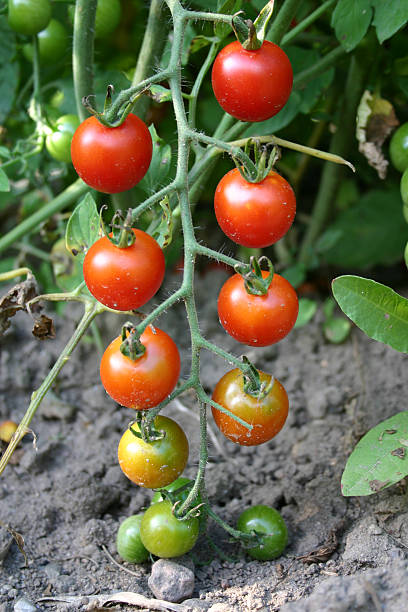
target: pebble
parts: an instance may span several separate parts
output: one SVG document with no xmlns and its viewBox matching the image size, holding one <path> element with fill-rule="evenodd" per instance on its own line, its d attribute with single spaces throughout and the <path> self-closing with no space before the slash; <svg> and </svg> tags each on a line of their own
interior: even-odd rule
<svg viewBox="0 0 408 612">
<path fill-rule="evenodd" d="M 16 602 L 13 609 L 14 612 L 34 612 L 38 611 L 38 608 L 29 600 L 23 597 L 16 601 Z"/>
<path fill-rule="evenodd" d="M 153 564 L 151 574 L 148 580 L 149 587 L 157 599 L 160 599 L 172 602 L 179 602 L 191 597 L 194 590 L 194 572 L 189 568 L 174 561 L 166 559 L 160 559 Z"/>
</svg>

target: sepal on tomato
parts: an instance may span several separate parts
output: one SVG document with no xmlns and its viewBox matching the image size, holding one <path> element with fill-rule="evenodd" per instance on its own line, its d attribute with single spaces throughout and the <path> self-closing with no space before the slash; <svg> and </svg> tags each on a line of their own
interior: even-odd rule
<svg viewBox="0 0 408 612">
<path fill-rule="evenodd" d="M 144 354 L 146 350 L 145 346 L 141 343 L 140 338 L 140 334 L 137 334 L 136 329 L 131 322 L 128 322 L 123 325 L 121 334 L 122 336 L 122 342 L 120 346 L 120 351 L 123 355 L 127 357 L 133 361 L 135 361 L 139 358 Z"/>
<path fill-rule="evenodd" d="M 250 258 L 250 269 L 248 270 L 248 264 L 238 264 L 234 267 L 235 271 L 243 277 L 245 289 L 249 295 L 266 295 L 273 279 L 274 271 L 272 263 L 269 258 L 263 256 L 258 259 L 252 255 Z M 268 274 L 264 279 L 262 274 L 261 265 L 262 261 L 266 263 L 268 268 Z"/>
</svg>

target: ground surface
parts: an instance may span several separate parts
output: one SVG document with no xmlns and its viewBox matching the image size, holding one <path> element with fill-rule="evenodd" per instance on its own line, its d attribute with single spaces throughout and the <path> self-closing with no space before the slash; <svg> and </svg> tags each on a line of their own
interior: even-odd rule
<svg viewBox="0 0 408 612">
<path fill-rule="evenodd" d="M 294 331 L 277 346 L 245 350 L 259 368 L 274 374 L 285 385 L 292 405 L 286 426 L 274 440 L 259 447 L 241 448 L 217 436 L 219 442 L 211 445 L 208 469 L 208 490 L 213 509 L 232 525 L 246 506 L 259 502 L 273 505 L 282 513 L 290 530 L 290 543 L 284 555 L 276 561 L 260 563 L 242 556 L 236 561 L 224 561 L 216 556 L 207 566 L 199 563 L 211 559 L 211 551 L 203 541 L 195 555 L 196 592 L 183 609 L 215 612 L 265 610 L 338 612 L 352 610 L 396 611 L 405 609 L 408 595 L 408 511 L 404 486 L 396 486 L 368 498 L 343 498 L 340 493 L 340 478 L 347 457 L 358 439 L 369 427 L 406 408 L 407 358 L 353 330 L 351 338 L 339 347 L 324 341 L 319 313 L 310 326 Z M 26 439 L 0 481 L 0 520 L 24 535 L 28 567 L 14 542 L 0 565 L 0 612 L 11 611 L 22 596 L 34 603 L 43 596 L 72 595 L 81 596 L 130 590 L 151 597 L 147 582 L 151 566 L 126 566 L 133 575 L 114 565 L 103 550 L 104 545 L 117 561 L 114 538 L 120 521 L 149 504 L 151 492 L 136 487 L 122 475 L 116 459 L 117 443 L 132 415 L 128 409 L 118 407 L 105 395 L 98 378 L 99 357 L 90 343 L 83 343 L 63 370 L 51 398 L 44 402 L 31 424 L 38 436 L 37 453 Z M 32 339 L 27 315 L 16 316 L 1 345 L 0 378 L 0 419 L 13 418 L 18 421 L 25 411 L 32 390 L 39 385 L 70 334 L 81 311 L 70 307 L 62 319 L 56 319 L 57 339 L 43 342 Z M 208 338 L 239 355 L 244 348 L 225 335 L 217 320 L 215 304 L 216 289 L 225 278 L 220 271 L 199 280 L 197 296 L 202 331 Z M 190 460 L 185 474 L 194 478 L 198 458 L 197 405 L 188 394 L 164 410 L 181 424 L 191 440 Z M 182 306 L 164 315 L 158 325 L 169 332 L 183 351 L 184 376 L 188 373 L 188 335 Z M 202 379 L 209 391 L 229 366 L 212 355 L 202 354 Z M 98 318 L 105 344 L 120 332 L 120 318 L 109 315 Z M 85 599 L 71 603 L 39 602 L 39 610 L 84 610 L 89 602 Z M 299 558 L 327 544 L 335 549 L 327 560 L 310 564 Z M 238 556 L 239 551 L 228 543 L 226 534 L 211 524 L 210 533 L 227 553 Z M 8 539 L 6 531 L 0 528 L 0 551 Z M 172 276 L 165 291 L 177 286 L 180 278 Z"/>
</svg>

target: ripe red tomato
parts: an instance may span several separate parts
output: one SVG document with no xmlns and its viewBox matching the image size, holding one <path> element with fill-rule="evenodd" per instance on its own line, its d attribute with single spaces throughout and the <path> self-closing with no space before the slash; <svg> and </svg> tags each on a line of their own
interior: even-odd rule
<svg viewBox="0 0 408 612">
<path fill-rule="evenodd" d="M 293 81 L 293 71 L 288 57 L 280 47 L 268 41 L 264 41 L 261 47 L 255 50 L 245 50 L 239 41 L 234 41 L 223 48 L 217 56 L 213 65 L 212 74 L 212 86 L 216 98 L 223 110 L 239 120 L 254 122 L 266 120 L 277 114 L 286 103 L 291 93 Z"/>
<path fill-rule="evenodd" d="M 231 276 L 222 286 L 218 299 L 218 313 L 220 321 L 227 333 L 240 342 L 252 346 L 265 346 L 273 344 L 281 340 L 290 332 L 296 321 L 298 313 L 298 299 L 296 293 L 291 285 L 286 279 L 275 273 L 267 293 L 261 296 L 248 294 L 244 286 L 244 279 L 238 274 Z M 263 278 L 267 278 L 268 272 L 262 271 Z"/>
<path fill-rule="evenodd" d="M 162 439 L 147 443 L 134 435 L 130 429 L 126 430 L 119 443 L 118 450 L 119 465 L 126 476 L 137 485 L 148 488 L 157 488 L 164 487 L 172 482 L 181 474 L 185 467 L 188 459 L 189 449 L 188 442 L 184 432 L 175 421 L 167 417 L 159 415 L 154 419 L 154 425 L 157 430 L 164 431 L 165 435 Z M 136 423 L 131 426 L 136 431 L 140 430 Z"/>
<path fill-rule="evenodd" d="M 134 114 L 129 114 L 123 123 L 117 127 L 107 127 L 100 123 L 96 117 L 92 116 L 83 121 L 74 134 L 71 145 L 71 154 L 72 162 L 80 178 L 92 188 L 105 193 L 118 193 L 131 189 L 141 180 L 148 170 L 152 156 L 152 141 L 150 133 L 144 122 Z"/>
<path fill-rule="evenodd" d="M 83 271 L 85 283 L 93 296 L 103 304 L 115 310 L 124 311 L 137 309 L 151 299 L 159 289 L 164 277 L 165 269 L 165 261 L 162 249 L 150 235 L 138 229 L 133 229 L 135 236 L 135 241 L 131 246 L 123 248 L 117 247 L 105 236 L 96 241 L 86 253 L 83 264 Z"/>
<path fill-rule="evenodd" d="M 265 179 L 258 183 L 250 183 L 244 179 L 237 168 L 227 173 L 221 180 L 216 189 L 214 201 L 215 213 L 219 224 L 224 233 L 236 243 L 247 247 L 262 248 L 272 245 L 285 235 L 291 226 L 296 212 L 296 200 L 295 195 L 290 185 L 285 179 L 272 170 Z"/>
<path fill-rule="evenodd" d="M 109 395 L 118 403 L 129 408 L 144 410 L 157 405 L 167 397 L 173 390 L 178 380 L 180 372 L 180 356 L 177 346 L 169 335 L 158 328 L 153 329 L 149 325 L 139 339 L 145 348 L 145 353 L 134 361 L 120 352 L 121 336 L 112 341 L 103 354 L 100 366 L 100 373 L 102 384 Z"/>
<path fill-rule="evenodd" d="M 237 368 L 230 371 L 221 378 L 215 387 L 212 398 L 217 403 L 226 408 L 249 424 L 253 426 L 252 430 L 247 429 L 229 416 L 212 406 L 212 412 L 216 425 L 225 436 L 233 442 L 246 446 L 258 445 L 266 442 L 273 438 L 282 428 L 287 418 L 289 406 L 288 397 L 283 385 L 275 378 L 272 388 L 266 396 L 260 399 L 244 392 L 244 378 L 241 369 Z M 270 384 L 272 376 L 263 372 L 259 372 L 261 383 Z"/>
</svg>

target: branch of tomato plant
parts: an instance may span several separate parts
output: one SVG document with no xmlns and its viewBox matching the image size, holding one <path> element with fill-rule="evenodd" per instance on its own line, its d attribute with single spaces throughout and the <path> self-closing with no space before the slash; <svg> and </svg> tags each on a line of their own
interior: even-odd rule
<svg viewBox="0 0 408 612">
<path fill-rule="evenodd" d="M 294 89 L 301 89 L 309 82 L 335 65 L 337 65 L 340 60 L 346 58 L 346 53 L 342 46 L 339 45 L 324 56 L 317 62 L 315 64 L 299 73 L 294 78 L 293 85 Z"/>
<path fill-rule="evenodd" d="M 285 0 L 267 33 L 266 39 L 278 45 L 281 43 L 282 38 L 287 31 L 296 14 L 298 8 L 302 2 L 302 0 Z"/>
<path fill-rule="evenodd" d="M 16 241 L 36 230 L 40 224 L 48 219 L 54 214 L 63 210 L 75 202 L 89 191 L 89 188 L 80 178 L 70 185 L 61 193 L 37 211 L 28 217 L 10 231 L 0 238 L 0 253 L 8 248 Z"/>
<path fill-rule="evenodd" d="M 356 111 L 364 89 L 367 72 L 364 66 L 357 60 L 356 56 L 352 56 L 350 62 L 344 93 L 343 103 L 336 123 L 337 128 L 331 140 L 330 150 L 346 155 L 354 136 Z M 320 234 L 327 220 L 335 198 L 341 176 L 341 167 L 334 165 L 324 165 L 318 192 L 312 211 L 309 224 L 304 235 L 299 254 L 299 262 L 307 265 L 312 255 L 312 247 Z"/>
<path fill-rule="evenodd" d="M 82 102 L 84 97 L 88 97 L 93 94 L 93 67 L 94 45 L 95 16 L 96 14 L 97 0 L 76 0 L 73 29 L 73 47 L 72 66 L 75 98 L 78 117 L 82 121 L 86 118 L 88 113 Z"/>
<path fill-rule="evenodd" d="M 64 349 L 60 354 L 53 367 L 38 389 L 32 393 L 30 404 L 10 442 L 0 460 L 0 474 L 3 472 L 15 449 L 21 440 L 27 432 L 28 427 L 39 405 L 55 380 L 57 376 L 93 320 L 95 316 L 105 310 L 103 306 L 92 299 L 88 298 L 82 318 Z"/>
<path fill-rule="evenodd" d="M 295 26 L 288 31 L 281 39 L 281 45 L 283 46 L 288 44 L 294 39 L 302 32 L 315 22 L 328 8 L 336 2 L 336 0 L 326 0 L 316 9 L 301 21 Z"/>
</svg>

